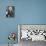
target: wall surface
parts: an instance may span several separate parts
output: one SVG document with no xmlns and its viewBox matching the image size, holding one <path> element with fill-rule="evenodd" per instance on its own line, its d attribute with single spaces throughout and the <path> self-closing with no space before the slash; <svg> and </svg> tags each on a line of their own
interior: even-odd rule
<svg viewBox="0 0 46 46">
<path fill-rule="evenodd" d="M 0 44 L 4 43 L 2 44 L 8 43 L 8 39 L 7 39 L 9 32 L 16 32 L 17 35 L 18 30 L 17 29 L 17 25 L 20 24 L 46 24 L 46 0 L 13 0 L 13 4 L 11 4 L 15 6 L 15 17 L 13 18 L 7 18 L 5 17 L 6 13 L 5 15 L 6 9 L 6 7 L 9 5 L 8 0 L 0 0 Z M 16 41 L 17 43 L 17 40 Z"/>
</svg>

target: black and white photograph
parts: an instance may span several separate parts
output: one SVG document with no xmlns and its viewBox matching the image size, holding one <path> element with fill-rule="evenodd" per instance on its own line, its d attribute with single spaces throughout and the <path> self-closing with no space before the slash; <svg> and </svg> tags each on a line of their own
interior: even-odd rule
<svg viewBox="0 0 46 46">
<path fill-rule="evenodd" d="M 7 6 L 6 11 L 6 17 L 14 17 L 15 15 L 15 6 Z"/>
</svg>

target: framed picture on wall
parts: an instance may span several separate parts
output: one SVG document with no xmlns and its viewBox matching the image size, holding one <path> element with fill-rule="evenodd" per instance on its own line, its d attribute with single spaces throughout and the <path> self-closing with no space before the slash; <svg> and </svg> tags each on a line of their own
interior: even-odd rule
<svg viewBox="0 0 46 46">
<path fill-rule="evenodd" d="M 6 11 L 6 17 L 14 17 L 15 15 L 15 6 L 7 6 Z"/>
<path fill-rule="evenodd" d="M 19 42 L 22 40 L 26 40 L 37 41 L 46 41 L 46 25 L 42 25 L 34 24 L 36 25 L 30 24 L 22 24 L 18 25 L 18 35 L 19 33 L 18 38 L 20 39 Z M 20 37 L 19 38 L 19 36 L 20 36 Z"/>
</svg>

